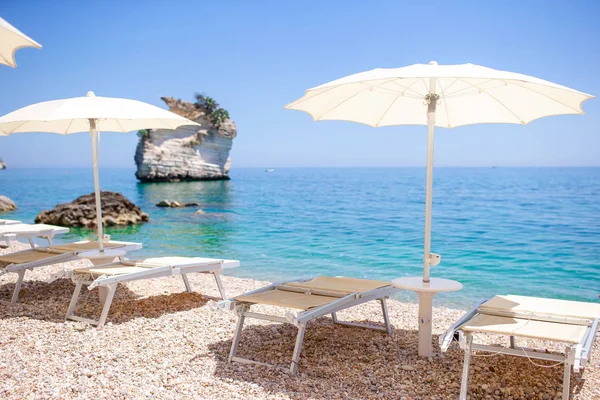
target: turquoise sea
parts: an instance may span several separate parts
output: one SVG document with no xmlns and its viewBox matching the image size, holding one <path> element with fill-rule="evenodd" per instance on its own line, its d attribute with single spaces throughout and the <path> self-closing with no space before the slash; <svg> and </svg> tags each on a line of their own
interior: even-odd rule
<svg viewBox="0 0 600 400">
<path fill-rule="evenodd" d="M 141 184 L 134 178 L 134 169 L 101 169 L 100 176 L 102 189 L 121 192 L 151 215 L 151 222 L 144 225 L 107 230 L 114 239 L 143 242 L 145 249 L 129 255 L 133 258 L 160 255 L 204 256 L 239 259 L 243 266 L 229 273 L 238 276 L 275 281 L 289 278 L 325 274 L 385 279 L 422 274 L 425 168 L 316 169 L 278 169 L 271 174 L 259 169 L 233 169 L 230 181 Z M 463 307 L 481 298 L 508 293 L 596 301 L 600 292 L 600 168 L 436 168 L 434 178 L 432 251 L 442 255 L 442 264 L 432 269 L 432 275 L 458 280 L 464 284 L 463 291 L 439 296 L 435 303 Z M 19 206 L 18 211 L 1 215 L 31 223 L 38 212 L 93 191 L 92 169 L 8 169 L 0 172 L 0 193 L 13 199 Z M 164 199 L 200 203 L 205 215 L 195 214 L 196 208 L 172 209 L 157 208 L 155 204 Z M 72 229 L 72 233 L 60 238 L 64 241 L 88 236 L 89 231 Z M 407 291 L 399 297 L 416 302 L 416 297 Z"/>
</svg>

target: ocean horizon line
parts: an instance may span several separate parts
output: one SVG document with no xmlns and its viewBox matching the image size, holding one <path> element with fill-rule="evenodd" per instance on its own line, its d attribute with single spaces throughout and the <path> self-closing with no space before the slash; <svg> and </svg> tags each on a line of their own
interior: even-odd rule
<svg viewBox="0 0 600 400">
<path fill-rule="evenodd" d="M 272 169 L 276 170 L 309 169 L 425 169 L 427 166 L 421 166 L 287 166 L 283 167 L 273 166 L 259 166 L 237 167 L 231 168 L 230 171 L 241 170 L 249 170 Z M 545 165 L 535 166 L 499 166 L 494 165 L 492 166 L 435 166 L 435 169 L 525 169 L 563 169 L 567 168 L 572 169 L 589 169 L 600 168 L 600 165 L 586 165 L 578 166 L 574 165 L 558 166 L 549 166 Z M 51 169 L 55 170 L 60 169 L 79 169 L 83 170 L 92 169 L 92 167 L 82 166 L 29 166 L 25 167 L 21 166 L 11 166 L 6 169 L 19 170 L 33 169 L 38 170 Z M 134 170 L 136 166 L 104 166 L 99 169 L 121 169 Z"/>
</svg>

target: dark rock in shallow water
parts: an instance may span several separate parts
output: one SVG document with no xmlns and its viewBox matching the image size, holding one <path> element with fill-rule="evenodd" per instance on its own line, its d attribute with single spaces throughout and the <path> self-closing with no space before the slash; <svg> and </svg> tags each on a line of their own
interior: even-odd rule
<svg viewBox="0 0 600 400">
<path fill-rule="evenodd" d="M 11 211 L 16 210 L 17 208 L 16 204 L 9 198 L 5 196 L 0 195 L 0 212 Z"/>
<path fill-rule="evenodd" d="M 53 210 L 45 210 L 38 214 L 35 220 L 36 223 L 43 223 L 62 226 L 75 227 L 85 227 L 92 228 L 96 227 L 96 218 L 95 197 L 94 192 L 80 197 L 70 203 L 59 204 Z M 105 191 L 101 191 L 103 225 L 105 226 L 126 225 L 134 225 L 149 221 L 148 214 L 141 211 L 142 210 L 120 193 Z"/>
<path fill-rule="evenodd" d="M 193 203 L 181 203 L 177 201 L 176 201 L 163 200 L 156 204 L 157 207 L 168 207 L 172 208 L 187 207 L 192 207 L 199 206 L 199 203 L 191 202 Z"/>
</svg>

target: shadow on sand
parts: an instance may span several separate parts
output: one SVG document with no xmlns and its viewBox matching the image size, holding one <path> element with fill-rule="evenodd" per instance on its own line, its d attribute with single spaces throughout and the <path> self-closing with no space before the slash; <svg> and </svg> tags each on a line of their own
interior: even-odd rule
<svg viewBox="0 0 600 400">
<path fill-rule="evenodd" d="M 59 323 L 64 323 L 67 309 L 75 286 L 70 280 L 60 279 L 50 283 L 39 281 L 28 281 L 24 282 L 19 298 L 20 302 L 15 305 L 0 304 L 0 319 L 24 317 Z M 165 314 L 185 311 L 204 306 L 211 298 L 198 293 L 190 293 L 186 292 L 142 297 L 131 291 L 124 285 L 119 285 L 112 303 L 108 317 L 107 323 L 118 324 L 126 322 L 139 317 L 150 318 L 156 318 Z M 98 299 L 98 289 L 88 290 L 84 288 L 81 292 L 75 313 L 84 317 L 97 319 L 101 313 L 102 307 Z M 0 300 L 6 302 L 10 300 L 14 286 L 13 282 L 0 285 Z"/>
<path fill-rule="evenodd" d="M 416 331 L 394 328 L 392 335 L 370 330 L 336 325 L 327 316 L 311 322 L 306 333 L 297 377 L 288 374 L 297 331 L 294 326 L 287 324 L 249 325 L 243 331 L 238 356 L 274 365 L 276 367 L 228 362 L 231 339 L 215 343 L 209 347 L 218 364 L 213 374 L 223 380 L 245 381 L 259 386 L 271 394 L 284 394 L 296 399 L 315 398 L 343 398 L 358 399 L 373 398 L 396 399 L 457 399 L 459 394 L 464 353 L 455 343 L 447 353 L 441 353 L 437 343 L 438 337 L 434 336 L 434 357 L 430 360 L 420 358 L 417 353 L 418 336 Z M 469 389 L 470 398 L 520 398 L 519 389 L 534 390 L 530 395 L 524 393 L 523 398 L 536 398 L 548 388 L 559 396 L 562 389 L 562 366 L 547 368 L 532 365 L 526 358 L 499 355 L 492 357 L 476 357 L 472 359 Z M 578 393 L 585 381 L 572 378 L 571 393 Z M 540 361 L 541 366 L 550 364 Z"/>
</svg>

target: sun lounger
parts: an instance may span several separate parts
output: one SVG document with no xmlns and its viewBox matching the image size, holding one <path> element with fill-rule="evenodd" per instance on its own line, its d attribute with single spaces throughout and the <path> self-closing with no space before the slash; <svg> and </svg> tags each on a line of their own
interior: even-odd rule
<svg viewBox="0 0 600 400">
<path fill-rule="evenodd" d="M 19 277 L 16 284 L 11 301 L 13 304 L 17 302 L 19 294 L 26 271 L 31 270 L 35 268 L 79 259 L 81 253 L 87 252 L 98 248 L 98 243 L 94 241 L 81 241 L 79 242 L 57 245 L 46 247 L 37 247 L 22 251 L 4 255 L 0 255 L 0 274 L 11 273 L 17 273 Z M 139 243 L 115 241 L 109 241 L 105 243 L 105 248 L 110 249 L 116 249 L 126 252 L 140 249 L 143 246 Z"/>
<path fill-rule="evenodd" d="M 334 323 L 352 326 L 381 330 L 391 334 L 391 329 L 387 309 L 386 300 L 391 294 L 400 290 L 392 286 L 389 282 L 339 277 L 319 276 L 315 278 L 274 284 L 246 293 L 231 300 L 218 303 L 219 308 L 234 311 L 238 318 L 236 329 L 229 357 L 229 362 L 233 361 L 266 365 L 270 365 L 236 356 L 242 330 L 246 318 L 252 318 L 284 323 L 289 323 L 299 327 L 290 368 L 290 374 L 296 374 L 305 331 L 308 322 L 324 315 L 331 315 Z M 373 300 L 378 300 L 381 304 L 385 327 L 349 322 L 345 322 L 338 320 L 336 312 Z M 251 305 L 261 304 L 300 310 L 297 314 L 287 313 L 285 317 L 259 313 L 250 311 Z"/>
<path fill-rule="evenodd" d="M 70 276 L 76 284 L 66 317 L 67 319 L 85 322 L 102 327 L 105 322 L 115 293 L 119 283 L 169 276 L 181 276 L 188 292 L 193 292 L 186 274 L 193 273 L 209 273 L 214 275 L 222 299 L 227 299 L 220 277 L 220 273 L 227 268 L 239 267 L 240 263 L 236 260 L 227 260 L 193 257 L 160 257 L 151 258 L 141 261 L 132 261 L 122 260 L 118 262 L 81 269 L 71 270 Z M 88 285 L 89 290 L 98 286 L 102 292 L 100 298 L 104 305 L 99 320 L 94 320 L 74 315 L 75 307 L 83 284 Z"/>
<path fill-rule="evenodd" d="M 549 360 L 564 364 L 563 387 L 563 400 L 569 400 L 571 366 L 576 373 L 586 366 L 594 339 L 597 332 L 600 318 L 600 304 L 552 299 L 508 295 L 495 297 L 491 300 L 479 303 L 461 318 L 440 337 L 440 344 L 442 351 L 446 351 L 453 339 L 458 339 L 460 347 L 465 351 L 460 399 L 466 399 L 467 391 L 470 359 L 472 351 L 482 351 L 526 357 L 530 359 Z M 536 350 L 515 346 L 515 337 L 519 337 L 557 342 L 566 344 L 566 351 L 562 354 L 550 353 L 544 350 Z M 477 333 L 488 333 L 509 336 L 509 347 L 492 346 L 474 343 L 472 335 Z"/>
<path fill-rule="evenodd" d="M 69 232 L 68 228 L 51 225 L 41 224 L 4 223 L 0 225 L 0 241 L 4 241 L 10 248 L 12 240 L 27 239 L 31 247 L 34 248 L 33 238 L 37 237 L 46 239 L 51 246 L 52 244 L 52 240 L 55 235 L 64 234 Z"/>
<path fill-rule="evenodd" d="M 21 224 L 21 221 L 5 219 L 0 219 L 0 225 L 18 224 Z"/>
</svg>

